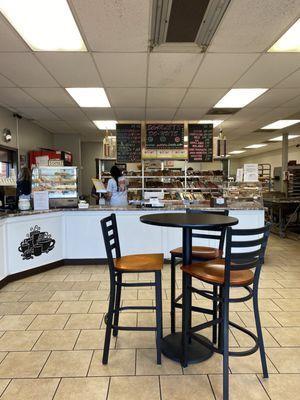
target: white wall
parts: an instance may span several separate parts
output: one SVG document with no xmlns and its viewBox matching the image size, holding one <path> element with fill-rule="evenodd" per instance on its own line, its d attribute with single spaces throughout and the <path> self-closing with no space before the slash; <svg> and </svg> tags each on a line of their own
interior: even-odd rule
<svg viewBox="0 0 300 400">
<path fill-rule="evenodd" d="M 102 158 L 102 142 L 81 142 L 81 152 L 82 174 L 82 181 L 81 192 L 86 195 L 90 195 L 92 187 L 91 178 L 96 176 L 96 167 L 95 158 Z"/>
<path fill-rule="evenodd" d="M 25 118 L 19 119 L 14 118 L 12 112 L 1 107 L 0 108 L 0 145 L 13 148 L 19 148 L 20 154 L 26 154 L 30 150 L 36 150 L 42 147 L 47 148 L 52 148 L 53 144 L 53 135 L 48 131 L 31 122 Z M 12 140 L 7 144 L 3 139 L 2 132 L 4 128 L 10 129 L 12 133 Z M 18 144 L 17 137 L 17 122 L 19 126 L 19 142 Z"/>
<path fill-rule="evenodd" d="M 273 174 L 274 167 L 280 167 L 282 164 L 281 149 L 277 149 L 272 151 L 261 153 L 255 155 L 239 158 L 236 163 L 236 167 L 242 167 L 246 163 L 262 163 L 266 164 L 267 163 L 271 164 L 272 176 Z M 289 151 L 288 160 L 296 160 L 300 164 L 300 148 L 297 149 L 295 145 L 293 146 L 289 146 Z"/>
</svg>

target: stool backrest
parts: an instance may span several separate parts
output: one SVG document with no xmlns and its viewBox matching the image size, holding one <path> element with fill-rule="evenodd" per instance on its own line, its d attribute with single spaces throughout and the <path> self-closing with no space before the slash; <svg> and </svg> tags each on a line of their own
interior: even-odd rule
<svg viewBox="0 0 300 400">
<path fill-rule="evenodd" d="M 114 258 L 118 258 L 122 256 L 121 255 L 119 239 L 117 225 L 116 216 L 114 213 L 109 216 L 100 220 L 101 224 L 104 241 L 110 271 L 114 271 L 115 268 L 114 263 Z"/>
<path fill-rule="evenodd" d="M 251 229 L 239 229 L 229 228 L 227 229 L 226 244 L 225 267 L 225 284 L 229 281 L 230 271 L 239 271 L 249 269 L 255 269 L 255 279 L 258 279 L 265 255 L 267 244 L 270 233 L 271 224 L 267 223 L 264 227 Z"/>
<path fill-rule="evenodd" d="M 213 233 L 204 233 L 206 232 L 201 233 L 201 230 L 193 230 L 192 235 L 193 238 L 199 238 L 206 239 L 217 240 L 219 244 L 219 250 L 223 250 L 225 238 L 226 231 L 226 227 L 216 228 L 206 228 L 205 231 L 209 231 Z M 229 212 L 228 210 L 215 210 L 211 211 L 209 210 L 205 210 L 187 209 L 186 213 L 199 214 L 212 214 L 228 216 Z"/>
</svg>

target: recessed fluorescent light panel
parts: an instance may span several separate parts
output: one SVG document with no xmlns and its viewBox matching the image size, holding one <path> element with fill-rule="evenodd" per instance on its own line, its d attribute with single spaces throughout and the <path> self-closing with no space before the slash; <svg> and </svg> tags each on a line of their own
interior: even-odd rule
<svg viewBox="0 0 300 400">
<path fill-rule="evenodd" d="M 267 146 L 267 144 L 254 144 L 252 145 L 247 146 L 244 148 L 249 149 L 255 149 Z"/>
<path fill-rule="evenodd" d="M 222 120 L 199 120 L 198 123 L 201 124 L 213 124 L 213 128 L 217 127 L 219 125 L 225 121 Z"/>
<path fill-rule="evenodd" d="M 236 89 L 231 89 L 213 108 L 240 108 L 244 107 L 268 90 L 269 89 L 263 88 L 257 88 L 243 89 L 240 88 Z"/>
<path fill-rule="evenodd" d="M 110 104 L 105 92 L 104 88 L 66 88 L 66 89 L 80 107 L 86 107 L 105 108 L 103 107 L 109 108 Z"/>
<path fill-rule="evenodd" d="M 269 139 L 269 141 L 280 142 L 283 140 L 282 136 L 280 136 L 273 138 Z M 288 140 L 294 139 L 299 137 L 300 135 L 288 135 Z"/>
<path fill-rule="evenodd" d="M 0 10 L 2 13 L 33 51 L 86 51 L 85 45 L 68 4 L 66 0 L 0 0 Z"/>
<path fill-rule="evenodd" d="M 107 120 L 94 120 L 93 122 L 97 127 L 98 129 L 103 130 L 114 130 L 116 129 L 116 125 L 117 121 Z"/>
<path fill-rule="evenodd" d="M 233 155 L 236 154 L 240 154 L 246 152 L 246 150 L 235 150 L 230 152 L 228 153 Z"/>
<path fill-rule="evenodd" d="M 300 19 L 298 19 L 287 31 L 268 51 L 269 52 L 300 52 Z"/>
<path fill-rule="evenodd" d="M 289 126 L 296 124 L 300 122 L 300 120 L 279 120 L 277 121 L 272 123 L 261 128 L 262 129 L 282 129 Z"/>
</svg>

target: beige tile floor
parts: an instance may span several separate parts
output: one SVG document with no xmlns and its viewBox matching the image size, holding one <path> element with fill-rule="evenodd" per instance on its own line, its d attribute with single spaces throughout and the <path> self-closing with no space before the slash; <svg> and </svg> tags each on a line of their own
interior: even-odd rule
<svg viewBox="0 0 300 400">
<path fill-rule="evenodd" d="M 179 364 L 163 357 L 161 366 L 156 365 L 154 333 L 145 332 L 120 332 L 118 339 L 112 339 L 109 363 L 106 367 L 101 364 L 104 335 L 103 315 L 107 308 L 109 278 L 107 268 L 103 266 L 82 266 L 60 267 L 59 268 L 11 283 L 0 290 L 0 398 L 4 400 L 128 400 L 188 400 L 222 400 L 222 356 L 216 355 L 204 363 L 191 365 L 183 370 Z M 281 400 L 295 400 L 300 398 L 300 242 L 272 237 L 261 276 L 260 305 L 270 379 L 262 379 L 260 362 L 258 353 L 245 358 L 231 358 L 230 363 L 231 400 Z M 152 304 L 154 297 L 153 289 L 127 289 L 123 290 L 123 304 L 130 305 L 139 304 L 143 305 Z M 232 305 L 231 319 L 255 331 L 251 302 Z M 132 312 L 121 315 L 121 323 L 127 325 L 151 325 L 156 321 L 152 312 Z M 170 327 L 169 306 L 170 270 L 166 265 L 163 272 L 164 331 L 169 332 Z M 251 345 L 249 338 L 234 330 L 230 333 L 230 346 L 243 349 Z M 127 280 L 145 280 L 145 275 L 131 274 Z M 195 296 L 194 303 L 200 305 L 208 305 L 209 301 Z M 194 322 L 206 321 L 204 315 L 195 315 Z M 178 290 L 181 285 L 181 274 L 178 270 Z M 180 313 L 176 325 L 180 327 Z"/>
</svg>

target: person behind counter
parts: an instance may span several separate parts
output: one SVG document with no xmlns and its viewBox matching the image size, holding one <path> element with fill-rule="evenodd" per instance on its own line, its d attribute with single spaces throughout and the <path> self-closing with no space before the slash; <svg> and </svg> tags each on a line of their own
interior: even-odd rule
<svg viewBox="0 0 300 400">
<path fill-rule="evenodd" d="M 109 179 L 107 186 L 107 191 L 106 198 L 111 206 L 125 206 L 128 204 L 127 195 L 127 183 L 126 179 L 122 174 L 120 170 L 117 166 L 113 166 L 110 171 L 112 178 Z"/>
<path fill-rule="evenodd" d="M 18 197 L 23 196 L 30 196 L 31 192 L 31 172 L 29 168 L 27 167 L 22 167 L 18 176 L 17 185 L 17 195 Z"/>
</svg>

